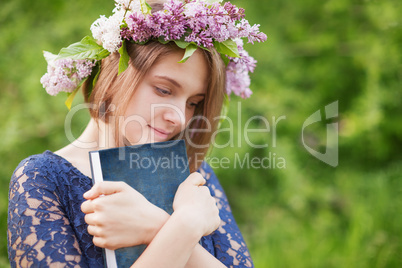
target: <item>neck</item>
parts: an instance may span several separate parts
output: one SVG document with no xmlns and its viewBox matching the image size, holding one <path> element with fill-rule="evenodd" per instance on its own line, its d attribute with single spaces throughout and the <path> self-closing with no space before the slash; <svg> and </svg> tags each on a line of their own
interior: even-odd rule
<svg viewBox="0 0 402 268">
<path fill-rule="evenodd" d="M 115 147 L 114 136 L 114 128 L 113 124 L 109 125 L 101 121 L 97 122 L 93 119 L 91 119 L 83 133 L 75 140 L 72 143 L 54 153 L 64 158 L 68 161 L 85 175 L 91 178 L 91 172 L 88 154 L 91 151 L 93 151 Z"/>
<path fill-rule="evenodd" d="M 87 151 L 91 151 L 111 148 L 116 146 L 114 139 L 114 126 L 107 124 L 100 120 L 97 123 L 92 117 L 84 131 L 80 136 L 70 144 L 79 149 Z"/>
</svg>

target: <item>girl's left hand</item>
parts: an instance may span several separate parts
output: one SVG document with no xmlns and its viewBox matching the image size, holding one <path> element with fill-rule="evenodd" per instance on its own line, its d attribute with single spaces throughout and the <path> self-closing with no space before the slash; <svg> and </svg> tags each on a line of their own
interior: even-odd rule
<svg viewBox="0 0 402 268">
<path fill-rule="evenodd" d="M 93 242 L 96 246 L 113 250 L 118 248 L 144 244 L 149 244 L 160 229 L 169 218 L 168 213 L 149 202 L 145 197 L 124 182 L 101 182 L 94 185 L 91 189 L 83 195 L 87 200 L 82 204 L 81 209 L 85 214 L 85 220 L 88 225 L 88 233 L 94 236 Z"/>
</svg>

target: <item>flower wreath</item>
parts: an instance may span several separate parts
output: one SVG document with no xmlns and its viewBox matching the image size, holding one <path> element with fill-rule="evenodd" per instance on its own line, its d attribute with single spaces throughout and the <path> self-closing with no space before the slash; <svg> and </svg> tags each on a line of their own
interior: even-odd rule
<svg viewBox="0 0 402 268">
<path fill-rule="evenodd" d="M 49 95 L 56 95 L 63 90 L 69 94 L 65 104 L 70 109 L 74 97 L 85 80 L 92 79 L 91 87 L 95 86 L 100 70 L 101 60 L 117 51 L 120 55 L 118 75 L 128 68 L 129 57 L 126 48 L 126 42 L 144 44 L 151 40 L 156 40 L 164 44 L 171 41 L 186 51 L 180 62 L 184 62 L 194 53 L 197 48 L 207 49 L 214 47 L 221 56 L 226 65 L 226 92 L 228 96 L 232 93 L 247 99 L 252 93 L 249 87 L 250 83 L 249 72 L 253 72 L 257 61 L 244 50 L 242 38 L 248 38 L 249 43 L 266 41 L 266 35 L 259 31 L 259 25 L 251 26 L 245 18 L 244 9 L 237 7 L 229 2 L 223 4 L 206 0 L 169 0 L 165 2 L 162 10 L 151 13 L 151 8 L 145 0 L 115 0 L 115 7 L 110 17 L 102 16 L 92 24 L 91 29 L 93 37 L 87 36 L 80 41 L 62 49 L 57 56 L 45 51 L 44 56 L 48 64 L 47 72 L 40 80 Z"/>
</svg>

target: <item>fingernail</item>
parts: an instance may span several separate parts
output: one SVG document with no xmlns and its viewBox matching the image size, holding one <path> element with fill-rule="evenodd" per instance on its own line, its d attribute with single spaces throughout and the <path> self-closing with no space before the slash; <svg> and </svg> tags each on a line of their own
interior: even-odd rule
<svg viewBox="0 0 402 268">
<path fill-rule="evenodd" d="M 90 190 L 86 192 L 83 194 L 83 197 L 87 199 L 91 197 L 92 193 L 92 191 Z"/>
</svg>

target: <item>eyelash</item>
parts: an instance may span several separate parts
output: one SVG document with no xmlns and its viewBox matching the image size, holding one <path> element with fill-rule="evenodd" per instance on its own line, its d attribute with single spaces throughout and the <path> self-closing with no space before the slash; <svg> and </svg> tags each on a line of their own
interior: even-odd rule
<svg viewBox="0 0 402 268">
<path fill-rule="evenodd" d="M 167 90 L 162 89 L 157 87 L 154 88 L 162 95 L 170 95 L 171 93 Z M 191 108 L 195 107 L 194 108 L 198 106 L 200 104 L 198 103 L 191 102 L 188 104 Z"/>
<path fill-rule="evenodd" d="M 191 107 L 197 107 L 199 103 L 190 102 L 189 105 Z"/>
<path fill-rule="evenodd" d="M 160 94 L 165 95 L 170 95 L 170 92 L 167 90 L 166 90 L 156 87 L 156 89 Z"/>
</svg>

